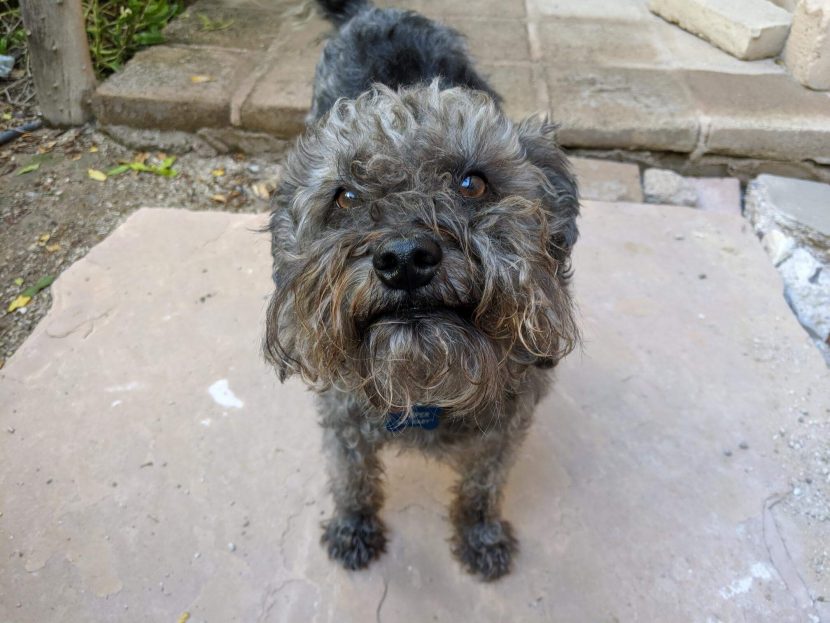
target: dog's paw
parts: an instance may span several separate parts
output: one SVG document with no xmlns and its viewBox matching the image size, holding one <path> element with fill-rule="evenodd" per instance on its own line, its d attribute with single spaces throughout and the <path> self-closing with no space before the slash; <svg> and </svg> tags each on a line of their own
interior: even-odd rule
<svg viewBox="0 0 830 623">
<path fill-rule="evenodd" d="M 385 552 L 386 541 L 384 525 L 376 515 L 350 514 L 352 515 L 335 516 L 325 524 L 321 542 L 326 549 L 330 558 L 339 562 L 348 570 L 356 570 L 365 568 L 375 559 Z"/>
<path fill-rule="evenodd" d="M 479 576 L 485 581 L 495 580 L 509 573 L 513 554 L 517 551 L 518 543 L 508 522 L 504 521 L 480 522 L 458 529 L 452 541 L 452 551 L 468 572 Z"/>
</svg>

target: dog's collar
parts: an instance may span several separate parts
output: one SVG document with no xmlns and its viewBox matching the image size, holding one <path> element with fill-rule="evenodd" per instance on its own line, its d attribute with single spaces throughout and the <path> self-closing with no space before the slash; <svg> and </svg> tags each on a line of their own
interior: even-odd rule
<svg viewBox="0 0 830 623">
<path fill-rule="evenodd" d="M 390 432 L 399 432 L 407 428 L 421 428 L 427 430 L 435 430 L 440 424 L 439 418 L 444 411 L 442 407 L 436 406 L 420 405 L 416 405 L 412 407 L 408 416 L 402 411 L 389 413 L 385 425 L 386 430 Z"/>
</svg>

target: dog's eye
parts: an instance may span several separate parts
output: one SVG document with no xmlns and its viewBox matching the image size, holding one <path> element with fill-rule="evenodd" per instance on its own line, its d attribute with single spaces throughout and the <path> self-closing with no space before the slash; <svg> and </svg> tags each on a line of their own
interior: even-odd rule
<svg viewBox="0 0 830 623">
<path fill-rule="evenodd" d="M 467 174 L 461 181 L 459 185 L 459 193 L 464 197 L 476 199 L 482 197 L 486 192 L 488 187 L 486 181 L 478 175 L 474 174 Z"/>
<path fill-rule="evenodd" d="M 358 205 L 359 200 L 357 194 L 353 191 L 346 189 L 340 189 L 335 198 L 335 202 L 337 206 L 343 209 L 351 209 Z"/>
</svg>

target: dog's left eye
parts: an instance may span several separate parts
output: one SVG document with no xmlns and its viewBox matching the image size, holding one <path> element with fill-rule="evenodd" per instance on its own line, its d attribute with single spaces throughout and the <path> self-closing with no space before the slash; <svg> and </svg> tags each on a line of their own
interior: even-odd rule
<svg viewBox="0 0 830 623">
<path fill-rule="evenodd" d="M 340 189 L 335 198 L 335 202 L 337 206 L 343 209 L 350 209 L 358 205 L 359 201 L 358 196 L 355 192 L 347 189 Z"/>
<path fill-rule="evenodd" d="M 486 181 L 478 175 L 474 174 L 467 174 L 461 181 L 459 185 L 459 192 L 463 197 L 476 199 L 482 197 L 486 192 L 488 187 Z"/>
</svg>

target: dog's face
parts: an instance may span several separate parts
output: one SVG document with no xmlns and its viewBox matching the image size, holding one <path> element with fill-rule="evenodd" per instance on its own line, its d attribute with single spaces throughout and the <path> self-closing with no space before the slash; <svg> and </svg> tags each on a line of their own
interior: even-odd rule
<svg viewBox="0 0 830 623">
<path fill-rule="evenodd" d="M 266 350 L 283 377 L 297 371 L 317 387 L 337 386 L 348 391 L 361 391 L 382 411 L 407 409 L 415 403 L 443 406 L 459 416 L 499 402 L 530 365 L 550 366 L 571 349 L 577 337 L 567 285 L 570 249 L 576 239 L 578 205 L 575 184 L 563 155 L 555 145 L 552 126 L 536 118 L 514 126 L 486 94 L 463 89 L 440 90 L 436 84 L 397 93 L 380 87 L 352 101 L 341 101 L 303 136 L 288 158 L 271 220 L 276 290 L 268 311 Z"/>
</svg>

